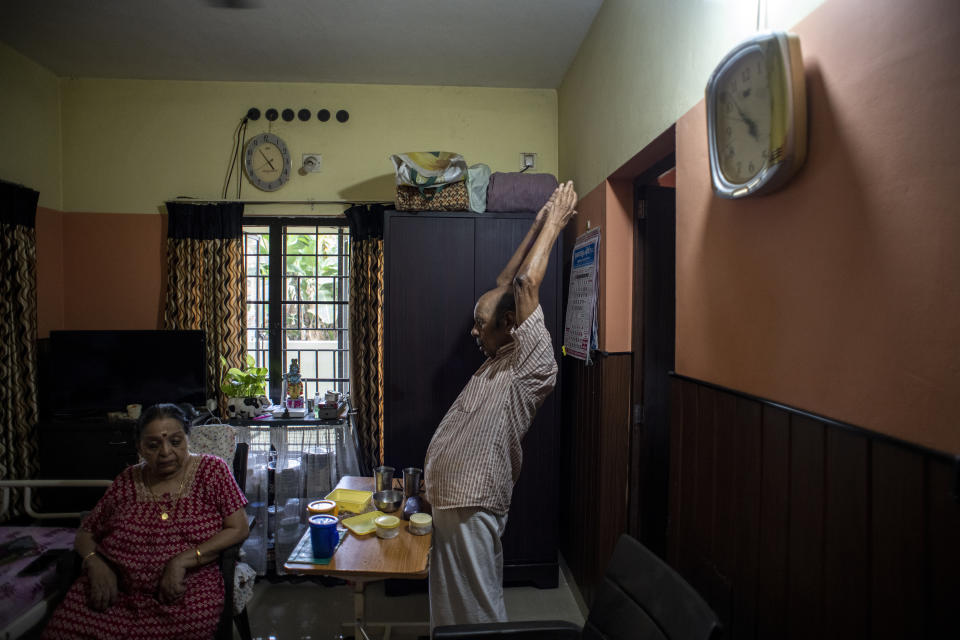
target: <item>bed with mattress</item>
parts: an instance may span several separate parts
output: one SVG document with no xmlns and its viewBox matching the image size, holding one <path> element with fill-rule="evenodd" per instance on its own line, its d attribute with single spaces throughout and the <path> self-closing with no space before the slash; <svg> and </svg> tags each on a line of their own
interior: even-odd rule
<svg viewBox="0 0 960 640">
<path fill-rule="evenodd" d="M 74 559 L 72 551 L 76 534 L 76 527 L 31 525 L 25 526 L 0 525 L 0 640 L 15 640 L 34 630 L 55 608 L 69 587 L 69 578 L 65 581 L 61 563 L 72 563 Z M 74 519 L 78 524 L 83 513 L 39 513 L 32 509 L 32 490 L 37 488 L 108 487 L 112 480 L 0 480 L 1 499 L 0 504 L 0 516 L 6 513 L 9 505 L 10 489 L 21 489 L 27 515 L 36 521 Z"/>
</svg>

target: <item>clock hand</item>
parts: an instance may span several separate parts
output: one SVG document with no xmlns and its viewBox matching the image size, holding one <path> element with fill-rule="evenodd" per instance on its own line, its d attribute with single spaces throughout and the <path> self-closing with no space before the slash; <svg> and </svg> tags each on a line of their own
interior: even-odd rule
<svg viewBox="0 0 960 640">
<path fill-rule="evenodd" d="M 271 169 L 275 171 L 276 169 L 273 165 L 269 158 L 264 154 L 262 150 L 258 150 L 261 155 L 270 167 Z"/>
<path fill-rule="evenodd" d="M 744 118 L 737 116 L 727 116 L 727 120 L 733 119 L 744 123 L 748 125 L 748 127 L 751 125 L 756 125 L 752 121 L 746 120 Z"/>
<path fill-rule="evenodd" d="M 754 139 L 758 139 L 756 123 L 746 115 L 732 95 L 731 94 L 730 98 L 738 112 L 741 120 L 748 126 L 748 132 Z"/>
</svg>

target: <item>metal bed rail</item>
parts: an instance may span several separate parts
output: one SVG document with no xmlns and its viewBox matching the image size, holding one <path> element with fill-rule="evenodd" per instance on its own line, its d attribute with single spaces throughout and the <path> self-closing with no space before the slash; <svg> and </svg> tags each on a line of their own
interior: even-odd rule
<svg viewBox="0 0 960 640">
<path fill-rule="evenodd" d="M 42 488 L 110 487 L 114 480 L 99 480 L 89 479 L 85 480 L 63 479 L 34 479 L 32 480 L 0 480 L 0 490 L 2 490 L 2 498 L 0 498 L 0 517 L 5 516 L 10 504 L 10 489 L 15 488 L 23 488 L 23 500 L 26 512 L 30 517 L 38 519 L 52 519 L 79 518 L 83 516 L 83 512 L 45 513 L 35 511 L 32 506 L 32 490 Z"/>
</svg>

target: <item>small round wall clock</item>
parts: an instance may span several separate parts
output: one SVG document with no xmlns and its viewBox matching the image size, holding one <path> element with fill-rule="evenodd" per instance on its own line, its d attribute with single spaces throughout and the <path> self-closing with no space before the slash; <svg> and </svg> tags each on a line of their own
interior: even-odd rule
<svg viewBox="0 0 960 640">
<path fill-rule="evenodd" d="M 289 180 L 291 172 L 290 152 L 282 139 L 272 133 L 261 133 L 251 138 L 245 147 L 244 162 L 245 173 L 252 184 L 263 191 L 275 191 L 282 187 Z"/>
<path fill-rule="evenodd" d="M 802 166 L 806 155 L 807 137 L 806 97 L 803 65 L 799 39 L 796 35 L 783 32 L 772 32 L 758 35 L 738 45 L 725 56 L 710 76 L 706 89 L 709 160 L 714 192 L 719 196 L 732 199 L 771 192 L 784 185 Z"/>
</svg>

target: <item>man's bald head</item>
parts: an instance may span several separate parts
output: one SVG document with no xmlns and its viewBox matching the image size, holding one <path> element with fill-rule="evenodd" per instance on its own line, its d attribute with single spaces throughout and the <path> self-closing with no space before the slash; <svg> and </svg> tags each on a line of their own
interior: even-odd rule
<svg viewBox="0 0 960 640">
<path fill-rule="evenodd" d="M 471 333 L 485 354 L 492 357 L 502 345 L 512 340 L 510 332 L 516 325 L 516 315 L 514 294 L 511 286 L 502 286 L 485 292 L 477 301 L 474 311 L 474 326 Z"/>
<path fill-rule="evenodd" d="M 512 286 L 507 285 L 492 289 L 483 295 L 481 299 L 488 296 L 492 307 L 492 316 L 497 324 L 501 324 L 506 318 L 508 312 L 513 312 L 515 316 L 516 306 Z"/>
</svg>

